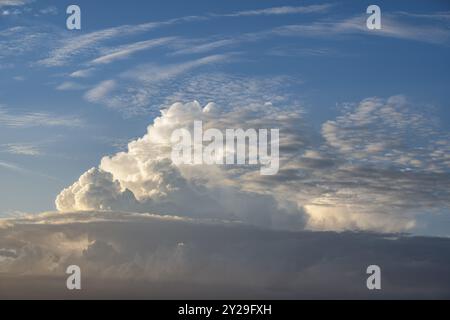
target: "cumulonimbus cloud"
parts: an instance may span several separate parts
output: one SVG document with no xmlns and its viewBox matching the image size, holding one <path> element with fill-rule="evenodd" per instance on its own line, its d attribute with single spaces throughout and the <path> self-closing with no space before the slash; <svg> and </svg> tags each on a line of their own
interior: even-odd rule
<svg viewBox="0 0 450 320">
<path fill-rule="evenodd" d="M 171 160 L 171 133 L 180 127 L 192 130 L 194 120 L 203 120 L 206 126 L 220 129 L 233 128 L 270 128 L 279 127 L 288 118 L 300 117 L 300 113 L 290 110 L 283 110 L 270 105 L 260 106 L 250 106 L 245 109 L 220 110 L 213 102 L 202 108 L 198 102 L 183 104 L 177 102 L 162 112 L 161 117 L 156 118 L 145 136 L 129 143 L 127 152 L 121 152 L 113 156 L 103 158 L 99 167 L 91 169 L 81 176 L 79 180 L 59 194 L 56 200 L 56 205 L 59 211 L 105 210 L 124 210 L 134 212 L 151 212 L 216 219 L 238 220 L 261 226 L 300 229 L 304 226 L 304 211 L 293 202 L 279 203 L 273 195 L 243 189 L 233 180 L 233 176 L 238 176 L 250 171 L 259 171 L 259 168 L 245 166 L 226 168 L 220 165 L 198 166 L 185 165 L 177 166 Z M 298 130 L 292 120 L 291 134 L 286 127 L 286 135 L 293 135 Z"/>
<path fill-rule="evenodd" d="M 98 210 L 120 210 L 219 219 L 237 220 L 260 226 L 294 229 L 333 230 L 370 230 L 392 232 L 411 230 L 416 224 L 416 216 L 450 208 L 448 193 L 450 182 L 448 171 L 448 143 L 435 123 L 414 110 L 404 97 L 396 96 L 388 99 L 370 98 L 359 103 L 346 105 L 341 116 L 335 120 L 324 123 L 322 127 L 323 142 L 319 142 L 311 134 L 301 108 L 281 108 L 269 103 L 236 108 L 221 108 L 212 102 L 202 108 L 198 102 L 174 104 L 162 111 L 162 115 L 154 120 L 145 136 L 129 143 L 127 151 L 103 158 L 98 168 L 91 169 L 56 198 L 56 206 L 61 211 Z M 276 176 L 261 176 L 258 168 L 251 166 L 193 165 L 177 165 L 172 163 L 170 138 L 173 131 L 179 128 L 192 128 L 194 120 L 202 120 L 206 128 L 280 128 L 280 170 Z M 410 140 L 421 142 L 420 146 L 409 145 Z"/>
</svg>

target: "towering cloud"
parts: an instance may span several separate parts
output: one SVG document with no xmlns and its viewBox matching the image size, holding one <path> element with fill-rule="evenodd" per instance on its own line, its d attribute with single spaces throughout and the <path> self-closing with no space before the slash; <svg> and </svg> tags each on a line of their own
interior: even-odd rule
<svg viewBox="0 0 450 320">
<path fill-rule="evenodd" d="M 277 128 L 284 125 L 286 138 L 295 134 L 298 130 L 294 118 L 300 119 L 300 113 L 277 108 L 269 104 L 262 106 L 252 105 L 247 108 L 221 110 L 213 102 L 202 108 L 197 101 L 186 104 L 176 103 L 163 112 L 148 129 L 148 133 L 143 137 L 129 143 L 127 152 L 122 152 L 110 157 L 104 157 L 99 167 L 91 169 L 80 177 L 78 181 L 60 193 L 56 200 L 56 205 L 59 211 L 100 210 L 124 210 L 132 212 L 149 212 L 215 219 L 237 220 L 261 226 L 300 229 L 304 227 L 304 216 L 302 208 L 292 201 L 278 202 L 273 194 L 247 190 L 240 185 L 240 177 L 251 172 L 259 172 L 259 167 L 252 166 L 190 165 L 175 165 L 171 160 L 171 134 L 177 127 L 192 130 L 194 120 L 203 120 L 205 128 L 221 129 L 232 128 Z M 289 141 L 284 141 L 282 147 L 288 147 Z"/>
<path fill-rule="evenodd" d="M 61 192 L 55 201 L 59 211 L 102 210 L 120 210 L 239 221 L 265 227 L 297 230 L 306 227 L 315 230 L 369 230 L 389 232 L 406 231 L 416 227 L 417 216 L 449 209 L 450 190 L 448 142 L 436 122 L 422 115 L 402 96 L 395 96 L 388 99 L 370 98 L 356 104 L 345 104 L 341 116 L 322 125 L 322 139 L 316 135 L 306 123 L 301 108 L 282 108 L 269 103 L 256 103 L 241 107 L 221 107 L 211 102 L 202 108 L 197 101 L 185 104 L 176 103 L 163 110 L 161 116 L 155 119 L 145 136 L 129 143 L 127 151 L 103 158 L 99 166 L 88 171 L 73 185 Z M 192 131 L 194 120 L 202 120 L 204 129 L 215 128 L 223 131 L 228 128 L 276 128 L 280 130 L 280 170 L 275 176 L 261 176 L 258 166 L 240 165 L 176 165 L 171 160 L 171 135 L 174 130 L 184 128 Z"/>
</svg>

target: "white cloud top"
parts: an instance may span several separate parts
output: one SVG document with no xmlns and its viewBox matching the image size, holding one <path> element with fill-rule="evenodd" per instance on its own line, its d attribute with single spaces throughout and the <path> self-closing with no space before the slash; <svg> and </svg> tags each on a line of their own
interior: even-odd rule
<svg viewBox="0 0 450 320">
<path fill-rule="evenodd" d="M 217 219 L 235 220 L 266 227 L 288 229 L 339 230 L 370 230 L 392 232 L 409 230 L 415 226 L 417 214 L 449 209 L 448 192 L 450 183 L 448 177 L 448 144 L 439 139 L 438 127 L 415 111 L 403 96 L 396 96 L 388 99 L 370 98 L 358 104 L 344 105 L 343 114 L 335 120 L 324 123 L 322 130 L 324 141 L 318 144 L 309 132 L 300 108 L 281 108 L 269 103 L 236 108 L 221 108 L 212 102 L 202 108 L 198 102 L 184 104 L 176 103 L 167 108 L 149 127 L 146 135 L 128 144 L 128 151 L 103 158 L 98 169 L 91 169 L 70 187 L 61 192 L 55 203 L 60 211 L 96 210 L 123 210 L 131 212 L 147 212 Z M 171 151 L 170 136 L 178 128 L 192 128 L 194 120 L 202 120 L 205 128 L 280 128 L 280 172 L 271 178 L 259 175 L 259 169 L 251 166 L 195 165 L 174 165 L 170 159 Z M 421 146 L 409 146 L 407 140 L 421 141 Z"/>
</svg>

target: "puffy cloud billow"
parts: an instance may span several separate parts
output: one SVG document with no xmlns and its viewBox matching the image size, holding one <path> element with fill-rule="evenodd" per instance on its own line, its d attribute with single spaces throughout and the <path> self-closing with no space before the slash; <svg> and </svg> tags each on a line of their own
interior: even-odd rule
<svg viewBox="0 0 450 320">
<path fill-rule="evenodd" d="M 281 150 L 295 142 L 297 146 L 307 142 L 295 141 L 302 129 L 295 120 L 301 121 L 301 114 L 293 110 L 283 110 L 268 104 L 262 106 L 252 105 L 247 108 L 221 110 L 212 102 L 202 108 L 197 101 L 188 104 L 175 103 L 167 109 L 148 128 L 148 133 L 141 138 L 129 143 L 127 152 L 122 152 L 102 159 L 99 167 L 91 169 L 81 176 L 79 180 L 58 195 L 56 205 L 59 211 L 108 210 L 123 210 L 131 212 L 147 212 L 214 219 L 237 220 L 261 226 L 295 229 L 302 229 L 305 223 L 303 209 L 293 201 L 278 202 L 274 194 L 247 190 L 240 185 L 240 176 L 250 172 L 259 172 L 259 167 L 252 166 L 190 165 L 175 165 L 171 159 L 172 145 L 170 141 L 172 132 L 179 128 L 193 129 L 193 120 L 203 120 L 204 129 L 215 128 L 222 130 L 229 128 L 278 128 L 283 126 L 284 136 L 281 142 Z"/>
<path fill-rule="evenodd" d="M 321 135 L 314 133 L 308 125 L 301 108 L 282 108 L 269 103 L 255 103 L 239 108 L 223 107 L 210 103 L 203 107 L 196 101 L 184 104 L 176 103 L 163 110 L 161 116 L 156 118 L 145 136 L 129 143 L 127 151 L 104 157 L 97 168 L 90 169 L 74 184 L 60 193 L 56 200 L 58 211 L 115 210 L 134 212 L 147 212 L 210 219 L 239 221 L 264 227 L 295 230 L 306 228 L 313 230 L 364 230 L 395 232 L 413 230 L 418 215 L 447 212 L 450 206 L 449 143 L 436 121 L 422 115 L 402 96 L 395 96 L 388 99 L 370 98 L 356 104 L 345 104 L 340 116 L 323 124 Z M 223 130 L 230 128 L 278 128 L 280 132 L 280 170 L 275 176 L 261 176 L 259 166 L 239 165 L 176 165 L 171 160 L 171 134 L 175 129 L 186 128 L 192 131 L 194 120 L 202 120 L 204 129 L 213 128 Z"/>
</svg>

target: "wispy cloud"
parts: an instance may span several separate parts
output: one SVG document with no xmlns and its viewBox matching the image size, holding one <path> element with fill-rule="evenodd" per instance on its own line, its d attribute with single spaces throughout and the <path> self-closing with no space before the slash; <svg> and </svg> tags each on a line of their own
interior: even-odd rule
<svg viewBox="0 0 450 320">
<path fill-rule="evenodd" d="M 15 113 L 11 113 L 8 109 L 0 106 L 0 124 L 9 127 L 37 127 L 41 126 L 50 127 L 54 126 L 75 127 L 83 125 L 83 121 L 78 117 L 60 116 L 43 112 L 27 112 L 19 114 Z"/>
<path fill-rule="evenodd" d="M 51 180 L 57 181 L 61 180 L 57 178 L 47 174 L 30 169 L 24 168 L 15 164 L 14 164 L 0 160 L 0 170 L 1 168 L 21 174 L 28 175 L 36 176 Z"/>
<path fill-rule="evenodd" d="M 78 36 L 68 38 L 68 39 L 61 40 L 60 45 L 50 52 L 49 57 L 38 61 L 38 63 L 47 66 L 61 66 L 67 63 L 72 58 L 87 51 L 100 50 L 97 46 L 100 42 L 121 36 L 125 36 L 150 30 L 158 26 L 156 22 L 132 26 L 128 25 L 110 28 L 101 30 Z"/>
<path fill-rule="evenodd" d="M 0 11 L 0 15 L 5 16 L 17 16 L 27 14 L 32 15 L 36 17 L 48 15 L 54 15 L 58 14 L 58 10 L 55 6 L 51 6 L 36 10 L 29 6 L 25 5 L 34 1 L 32 0 L 28 1 L 10 1 L 10 3 L 17 3 L 14 5 L 9 4 L 7 5 L 3 5 L 5 8 Z M 0 8 L 3 6 L 0 2 Z"/>
<path fill-rule="evenodd" d="M 51 26 L 45 25 L 43 26 L 16 26 L 9 28 L 0 31 L 0 58 L 13 59 L 28 53 L 47 52 L 48 48 L 53 46 L 55 42 L 57 42 L 60 37 L 60 30 Z"/>
<path fill-rule="evenodd" d="M 361 16 L 354 17 L 340 21 L 332 22 L 316 22 L 311 24 L 297 25 L 291 25 L 274 28 L 269 34 L 282 36 L 317 37 L 330 37 L 340 35 L 359 35 L 387 37 L 424 42 L 439 44 L 443 44 L 448 43 L 450 36 L 450 31 L 445 26 L 429 25 L 422 25 L 418 26 L 405 21 L 400 21 L 393 15 L 384 14 L 383 19 L 382 30 L 367 30 L 365 18 L 367 17 Z"/>
<path fill-rule="evenodd" d="M 293 7 L 289 6 L 268 8 L 263 9 L 243 11 L 227 14 L 219 14 L 213 13 L 201 16 L 188 16 L 171 19 L 163 21 L 150 22 L 134 25 L 124 25 L 105 29 L 77 36 L 62 39 L 50 53 L 48 57 L 40 60 L 38 63 L 45 66 L 61 66 L 66 64 L 75 56 L 85 53 L 100 52 L 102 48 L 98 45 L 105 41 L 127 36 L 134 35 L 149 31 L 160 27 L 183 23 L 210 20 L 219 17 L 239 17 L 265 15 L 273 15 L 309 13 L 317 12 L 318 13 L 325 12 L 332 6 L 329 4 L 302 6 Z M 123 56 L 127 56 L 132 53 L 140 50 L 144 50 L 147 46 L 154 46 L 149 42 L 140 42 L 129 47 L 125 46 L 119 49 L 113 49 L 109 56 L 97 58 L 93 63 L 104 63 L 116 58 Z"/>
<path fill-rule="evenodd" d="M 6 169 L 20 172 L 23 172 L 23 169 L 13 164 L 1 161 L 0 162 L 0 167 L 2 167 Z"/>
<path fill-rule="evenodd" d="M 54 15 L 58 14 L 58 9 L 54 6 L 50 6 L 39 10 L 39 15 Z"/>
<path fill-rule="evenodd" d="M 420 18 L 434 20 L 439 20 L 446 21 L 450 20 L 450 11 L 446 11 L 429 13 L 414 13 L 410 12 L 400 11 L 401 12 L 396 12 L 396 14 L 405 16 L 413 18 Z"/>
<path fill-rule="evenodd" d="M 0 7 L 13 6 L 21 6 L 31 2 L 30 0 L 0 0 Z"/>
<path fill-rule="evenodd" d="M 234 13 L 228 14 L 223 14 L 219 16 L 230 17 L 252 16 L 265 15 L 263 16 L 272 15 L 278 15 L 295 14 L 318 13 L 323 13 L 328 11 L 332 6 L 332 4 L 322 4 L 318 5 L 298 6 L 285 6 L 275 7 L 262 9 L 239 11 Z"/>
<path fill-rule="evenodd" d="M 110 63 L 116 60 L 124 59 L 137 52 L 160 46 L 173 42 L 177 38 L 171 37 L 166 37 L 162 38 L 154 39 L 143 41 L 141 41 L 130 44 L 123 45 L 113 49 L 106 50 L 105 54 L 91 61 L 92 64 L 105 64 Z"/>
<path fill-rule="evenodd" d="M 127 78 L 136 79 L 147 83 L 152 82 L 156 82 L 167 79 L 175 77 L 190 70 L 206 65 L 214 63 L 223 62 L 230 59 L 232 55 L 230 54 L 218 54 L 204 57 L 194 60 L 181 63 L 168 65 L 164 66 L 160 66 L 151 64 L 140 66 L 134 69 L 127 72 L 123 73 L 123 76 Z"/>
<path fill-rule="evenodd" d="M 232 46 L 237 44 L 241 41 L 240 40 L 239 38 L 229 38 L 225 39 L 222 39 L 197 45 L 192 45 L 192 43 L 186 43 L 186 47 L 178 50 L 172 53 L 173 55 L 184 54 L 192 54 L 203 53 L 213 51 L 213 50 Z"/>
<path fill-rule="evenodd" d="M 187 17 L 177 18 L 164 21 L 155 22 L 151 22 L 135 25 L 124 25 L 100 30 L 77 36 L 67 37 L 60 41 L 52 51 L 50 52 L 48 57 L 38 61 L 38 64 L 46 66 L 61 66 L 66 64 L 75 56 L 86 53 L 100 52 L 102 48 L 98 45 L 105 41 L 122 37 L 139 34 L 160 27 L 188 21 L 194 21 L 204 19 L 204 17 L 189 16 Z"/>
<path fill-rule="evenodd" d="M 85 78 L 91 76 L 95 70 L 94 68 L 89 68 L 87 69 L 82 69 L 72 72 L 69 76 L 73 78 Z"/>
<path fill-rule="evenodd" d="M 337 21 L 319 21 L 307 24 L 286 25 L 255 32 L 243 33 L 237 36 L 211 39 L 211 38 L 202 39 L 200 44 L 193 42 L 180 43 L 182 47 L 172 53 L 173 55 L 204 53 L 219 49 L 235 46 L 246 43 L 261 41 L 275 37 L 306 37 L 327 38 L 345 35 L 356 35 L 386 37 L 438 44 L 447 44 L 450 40 L 450 30 L 444 26 L 438 25 L 422 25 L 418 26 L 408 21 L 400 19 L 400 15 L 388 14 L 383 15 L 383 24 L 381 30 L 367 30 L 365 16 L 359 16 Z M 310 51 L 309 54 L 322 54 L 319 52 L 315 52 Z M 307 54 L 306 50 L 303 54 Z"/>
<path fill-rule="evenodd" d="M 111 79 L 103 81 L 90 90 L 85 93 L 84 98 L 90 102 L 100 103 L 107 106 L 121 111 L 127 116 L 137 114 L 141 114 L 151 103 L 151 99 L 164 93 L 174 88 L 167 81 L 174 81 L 182 75 L 201 67 L 228 62 L 235 56 L 232 52 L 228 54 L 222 54 L 212 55 L 193 60 L 172 64 L 165 65 L 143 64 L 122 73 L 115 79 Z"/>
<path fill-rule="evenodd" d="M 61 91 L 80 90 L 84 89 L 86 87 L 83 85 L 75 82 L 69 81 L 65 81 L 56 87 L 57 90 Z"/>
<path fill-rule="evenodd" d="M 6 150 L 4 151 L 11 154 L 20 155 L 33 156 L 37 156 L 42 154 L 41 150 L 35 145 L 27 143 L 8 143 L 10 144 L 5 144 L 1 146 Z"/>
<path fill-rule="evenodd" d="M 38 60 L 37 64 L 50 67 L 55 66 L 64 66 L 76 59 L 85 58 L 90 60 L 92 64 L 104 64 L 128 57 L 132 54 L 155 46 L 164 44 L 165 40 L 147 40 L 115 47 L 103 46 L 106 42 L 144 33 L 161 27 L 190 22 L 206 21 L 221 17 L 242 17 L 276 15 L 316 13 L 325 13 L 331 8 L 332 4 L 322 4 L 306 6 L 285 6 L 241 11 L 230 13 L 213 13 L 202 15 L 181 17 L 162 21 L 149 22 L 135 25 L 124 25 L 100 30 L 75 36 L 70 33 L 52 30 L 42 30 L 17 27 L 6 30 L 0 32 L 10 39 L 0 40 L 0 56 L 15 56 L 28 52 L 35 51 L 42 48 L 51 48 L 44 58 Z M 383 14 L 383 29 L 370 32 L 365 26 L 366 15 L 362 15 L 338 21 L 322 20 L 308 24 L 283 26 L 258 32 L 248 33 L 232 37 L 218 37 L 201 39 L 199 45 L 193 45 L 194 41 L 180 42 L 179 50 L 174 54 L 187 53 L 203 53 L 251 41 L 258 41 L 277 36 L 316 37 L 328 37 L 340 35 L 359 34 L 381 36 L 440 44 L 449 43 L 449 31 L 446 26 L 432 25 L 416 25 L 406 18 L 411 17 L 418 17 L 439 20 L 447 20 L 449 12 L 440 12 L 420 15 L 402 12 L 390 13 Z"/>
<path fill-rule="evenodd" d="M 116 87 L 116 81 L 112 80 L 105 80 L 100 83 L 96 86 L 88 91 L 84 94 L 85 99 L 91 102 L 98 102 L 103 100 L 108 94 L 110 92 Z"/>
<path fill-rule="evenodd" d="M 327 48 L 313 48 L 286 46 L 280 46 L 268 50 L 267 53 L 269 55 L 283 57 L 289 57 L 310 56 L 320 56 L 335 55 L 337 51 Z"/>
</svg>

